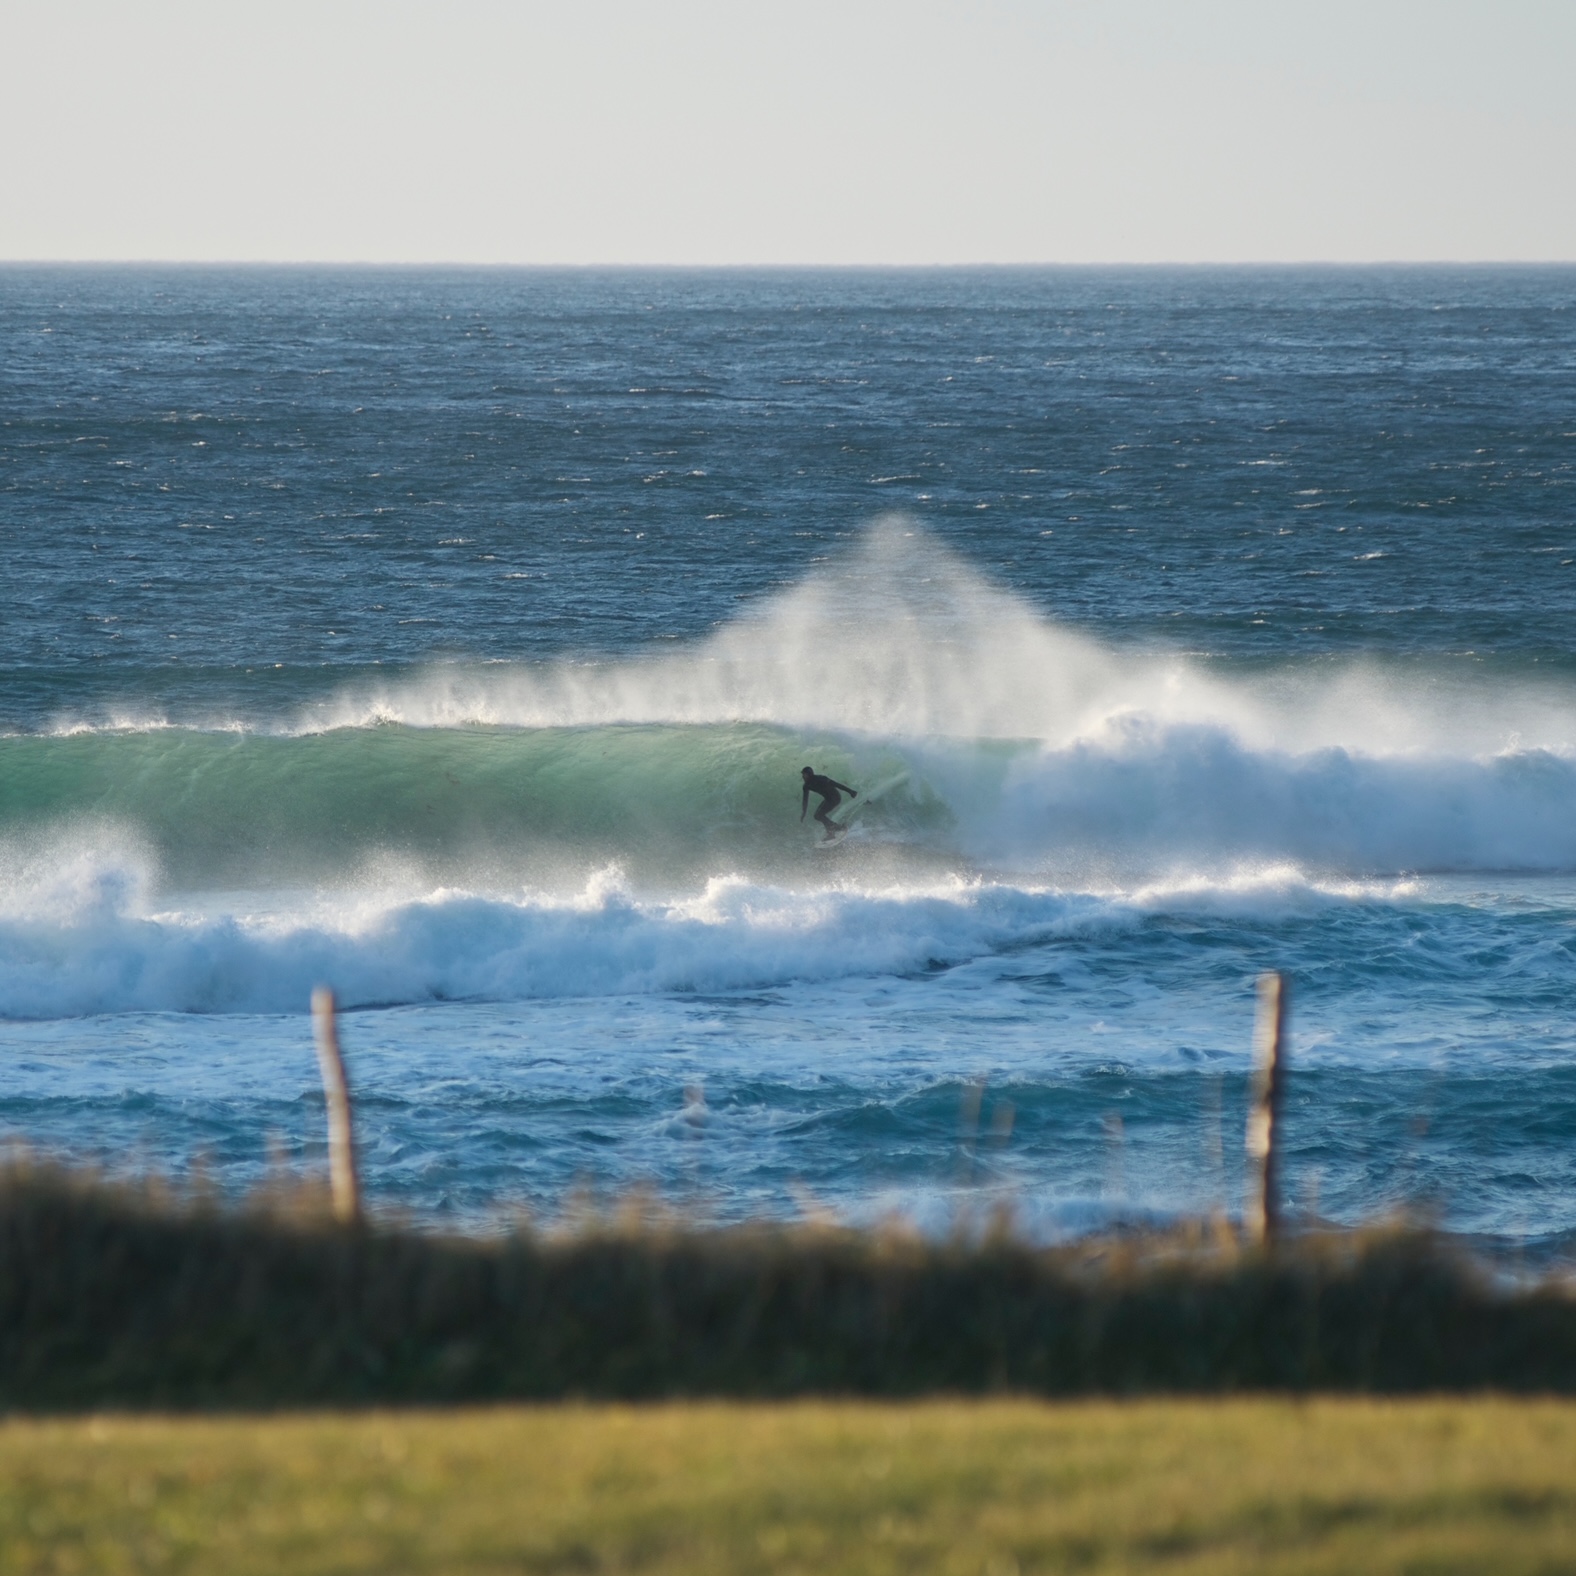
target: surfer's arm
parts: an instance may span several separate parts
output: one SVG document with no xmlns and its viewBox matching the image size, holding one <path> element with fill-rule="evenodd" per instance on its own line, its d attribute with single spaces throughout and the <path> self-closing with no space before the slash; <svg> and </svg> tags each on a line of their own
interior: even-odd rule
<svg viewBox="0 0 1576 1576">
<path fill-rule="evenodd" d="M 802 792 L 801 819 L 802 824 L 807 812 L 809 792 L 809 788 L 805 786 Z"/>
<path fill-rule="evenodd" d="M 854 797 L 858 797 L 858 790 L 841 783 L 834 782 L 834 786 Z"/>
</svg>

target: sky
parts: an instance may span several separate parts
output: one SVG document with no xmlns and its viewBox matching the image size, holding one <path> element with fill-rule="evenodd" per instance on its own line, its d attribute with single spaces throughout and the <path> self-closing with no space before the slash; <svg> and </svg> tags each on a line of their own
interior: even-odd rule
<svg viewBox="0 0 1576 1576">
<path fill-rule="evenodd" d="M 374 0 L 46 0 L 0 0 L 0 259 L 658 264 L 828 264 L 1576 260 L 1576 0 L 794 0 Z"/>
</svg>

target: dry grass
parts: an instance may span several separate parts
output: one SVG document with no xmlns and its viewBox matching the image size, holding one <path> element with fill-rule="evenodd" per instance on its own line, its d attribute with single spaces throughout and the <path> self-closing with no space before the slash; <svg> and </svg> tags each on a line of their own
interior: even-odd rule
<svg viewBox="0 0 1576 1576">
<path fill-rule="evenodd" d="M 308 1208 L 238 1210 L 65 1173 L 23 1169 L 0 1174 L 0 1407 L 63 1410 L 125 1405 L 164 1409 L 588 1398 L 1127 1394 L 1167 1392 L 1503 1390 L 1576 1393 L 1576 1300 L 1563 1282 L 1504 1288 L 1444 1239 L 1410 1231 L 1335 1233 L 1252 1252 L 1206 1231 L 1044 1250 L 1005 1234 L 939 1243 L 904 1234 L 767 1226 L 713 1231 L 641 1215 L 546 1235 L 525 1231 L 497 1238 L 438 1237 L 398 1227 L 344 1227 Z"/>
<path fill-rule="evenodd" d="M 699 1576 L 760 1572 L 881 1573 L 1143 1572 L 1210 1573 L 1556 1572 L 1576 1570 L 1576 1404 L 1559 1402 L 1322 1400 L 1308 1403 L 1257 1399 L 1224 1402 L 697 1405 L 520 1408 L 233 1419 L 102 1418 L 0 1425 L 0 1572 L 336 1573 L 629 1572 Z"/>
</svg>

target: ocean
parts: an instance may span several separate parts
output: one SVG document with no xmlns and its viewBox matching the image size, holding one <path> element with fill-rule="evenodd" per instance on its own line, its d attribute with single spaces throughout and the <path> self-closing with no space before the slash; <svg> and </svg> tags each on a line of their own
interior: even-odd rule
<svg viewBox="0 0 1576 1576">
<path fill-rule="evenodd" d="M 649 1192 L 708 1219 L 900 1216 L 945 1231 L 1001 1207 L 1042 1236 L 1239 1206 L 1255 976 L 1284 969 L 1293 986 L 1284 1188 L 1292 1212 L 1352 1223 L 1404 1208 L 1489 1241 L 1552 1254 L 1576 1239 L 1576 268 L 1104 269 L 768 272 L 6 267 L 0 292 L 0 1139 L 112 1170 L 204 1176 L 238 1196 L 280 1166 L 321 1170 L 326 1147 L 307 1001 L 319 983 L 338 993 L 368 1198 L 419 1220 L 470 1226 Z M 848 836 L 826 848 L 799 810 L 804 764 L 862 789 Z"/>
</svg>

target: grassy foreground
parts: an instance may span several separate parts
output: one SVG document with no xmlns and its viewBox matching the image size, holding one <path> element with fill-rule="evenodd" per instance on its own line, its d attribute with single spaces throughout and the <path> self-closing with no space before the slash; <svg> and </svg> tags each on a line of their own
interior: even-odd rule
<svg viewBox="0 0 1576 1576">
<path fill-rule="evenodd" d="M 0 1572 L 21 1572 L 424 1573 L 642 1571 L 650 1576 L 764 1572 L 860 1573 L 1201 1572 L 1576 1572 L 1576 1403 L 1498 1400 L 1257 1400 L 1124 1403 L 706 1404 L 275 1416 L 259 1420 L 107 1417 L 0 1424 Z"/>
<path fill-rule="evenodd" d="M 25 1167 L 0 1175 L 0 1409 L 39 1411 L 219 1409 L 583 1399 L 739 1398 L 1300 1391 L 1576 1393 L 1576 1293 L 1564 1277 L 1504 1284 L 1447 1240 L 1414 1231 L 1332 1232 L 1257 1250 L 1206 1230 L 1041 1249 L 1003 1232 L 939 1243 L 900 1233 L 766 1225 L 715 1230 L 647 1217 L 547 1234 L 526 1230 L 492 1238 L 438 1237 L 383 1222 L 343 1228 L 318 1215 L 232 1209 Z"/>
</svg>

